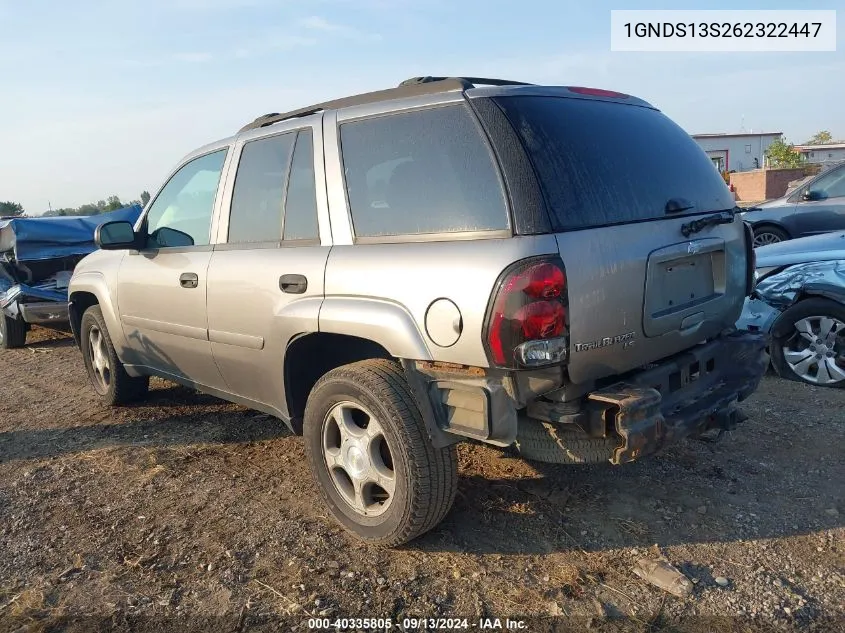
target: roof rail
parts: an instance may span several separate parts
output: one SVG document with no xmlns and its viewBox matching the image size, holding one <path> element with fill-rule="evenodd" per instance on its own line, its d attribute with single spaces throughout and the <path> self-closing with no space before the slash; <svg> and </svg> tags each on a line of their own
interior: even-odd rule
<svg viewBox="0 0 845 633">
<path fill-rule="evenodd" d="M 341 108 L 394 99 L 458 90 L 463 91 L 474 86 L 463 78 L 430 78 L 412 83 L 403 82 L 399 87 L 370 92 L 320 103 L 283 113 L 273 113 L 262 115 L 240 129 L 239 133 L 271 125 L 281 121 L 307 116 L 324 110 Z"/>
<path fill-rule="evenodd" d="M 414 77 L 404 81 L 399 84 L 400 87 L 442 81 L 452 79 L 465 82 L 467 84 L 466 88 L 469 88 L 480 85 L 495 86 L 515 86 L 534 85 L 530 83 L 510 80 L 489 78 L 467 77 L 444 77 L 425 76 L 421 77 Z"/>
</svg>

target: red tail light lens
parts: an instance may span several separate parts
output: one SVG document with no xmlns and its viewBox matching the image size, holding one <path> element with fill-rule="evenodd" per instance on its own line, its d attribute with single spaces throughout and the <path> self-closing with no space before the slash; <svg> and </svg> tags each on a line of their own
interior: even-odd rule
<svg viewBox="0 0 845 633">
<path fill-rule="evenodd" d="M 487 348 L 492 363 L 498 366 L 512 368 L 536 366 L 560 362 L 565 358 L 567 343 L 564 337 L 566 333 L 566 279 L 561 260 L 534 260 L 521 262 L 503 273 L 488 313 Z"/>
<path fill-rule="evenodd" d="M 557 301 L 537 301 L 521 308 L 516 315 L 516 319 L 521 325 L 525 340 L 532 340 L 549 338 L 558 336 L 563 332 L 565 313 L 563 306 Z"/>
</svg>

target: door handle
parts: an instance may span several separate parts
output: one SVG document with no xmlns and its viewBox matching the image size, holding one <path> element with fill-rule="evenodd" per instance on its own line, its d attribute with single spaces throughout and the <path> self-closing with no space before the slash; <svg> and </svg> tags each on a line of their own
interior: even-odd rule
<svg viewBox="0 0 845 633">
<path fill-rule="evenodd" d="M 290 294 L 301 294 L 305 292 L 307 288 L 307 279 L 305 276 L 297 274 L 287 274 L 281 276 L 279 280 L 280 289 L 284 292 Z"/>
<path fill-rule="evenodd" d="M 198 275 L 194 273 L 182 273 L 179 279 L 181 287 L 186 288 L 197 288 L 198 284 Z"/>
</svg>

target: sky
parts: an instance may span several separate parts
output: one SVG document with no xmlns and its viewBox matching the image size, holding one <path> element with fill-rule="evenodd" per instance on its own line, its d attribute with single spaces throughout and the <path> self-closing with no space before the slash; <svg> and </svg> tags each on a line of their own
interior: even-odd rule
<svg viewBox="0 0 845 633">
<path fill-rule="evenodd" d="M 393 86 L 410 76 L 431 75 L 500 77 L 538 83 L 599 87 L 635 94 L 661 109 L 690 133 L 753 131 L 782 131 L 790 142 L 802 143 L 820 129 L 830 130 L 835 138 L 845 138 L 845 13 L 840 1 L 672 1 L 671 9 L 837 9 L 837 52 L 797 53 L 636 53 L 610 52 L 610 9 L 662 9 L 661 3 L 548 0 L 79 0 L 0 0 L 0 199 L 20 202 L 31 216 L 53 208 L 74 207 L 115 194 L 126 200 L 137 199 L 144 189 L 153 193 L 182 156 L 203 144 L 230 135 L 260 114 L 292 109 L 331 98 Z"/>
</svg>

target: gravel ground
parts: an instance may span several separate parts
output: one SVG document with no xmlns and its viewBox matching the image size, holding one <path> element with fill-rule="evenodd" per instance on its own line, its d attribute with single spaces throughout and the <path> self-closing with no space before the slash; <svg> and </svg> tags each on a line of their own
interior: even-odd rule
<svg viewBox="0 0 845 633">
<path fill-rule="evenodd" d="M 684 442 L 653 458 L 623 467 L 569 467 L 532 464 L 483 446 L 461 446 L 459 494 L 452 512 L 435 531 L 401 549 L 383 550 L 361 545 L 327 518 L 306 467 L 302 441 L 270 417 L 155 379 L 148 401 L 118 410 L 101 407 L 88 385 L 79 353 L 65 335 L 36 329 L 27 348 L 0 354 L 0 630 L 98 630 L 307 630 L 309 617 L 391 618 L 394 629 L 408 617 L 467 618 L 467 628 L 483 629 L 498 617 L 532 630 L 845 630 L 845 560 L 842 446 L 845 433 L 845 391 L 815 388 L 769 377 L 743 408 L 751 418 L 719 443 Z M 670 561 L 694 583 L 691 595 L 679 599 L 643 581 L 631 571 L 639 558 Z"/>
</svg>

